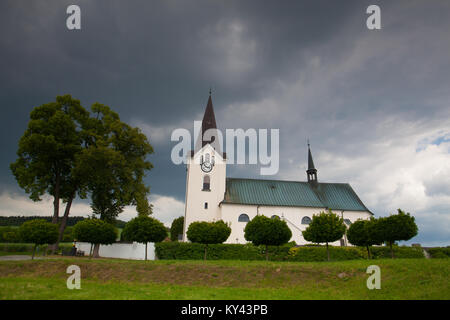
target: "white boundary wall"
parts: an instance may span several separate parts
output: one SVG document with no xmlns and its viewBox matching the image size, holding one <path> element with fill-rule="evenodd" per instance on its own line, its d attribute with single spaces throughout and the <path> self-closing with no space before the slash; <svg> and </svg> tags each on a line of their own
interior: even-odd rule
<svg viewBox="0 0 450 320">
<path fill-rule="evenodd" d="M 134 242 L 132 243 L 115 243 L 111 245 L 100 245 L 99 252 L 99 257 L 117 258 L 139 260 L 145 260 L 145 244 Z M 81 250 L 84 251 L 85 255 L 88 256 L 90 251 L 91 245 L 90 243 L 82 242 L 77 242 L 76 244 L 77 250 Z M 154 243 L 148 243 L 147 248 L 147 260 L 155 260 L 155 248 Z"/>
</svg>

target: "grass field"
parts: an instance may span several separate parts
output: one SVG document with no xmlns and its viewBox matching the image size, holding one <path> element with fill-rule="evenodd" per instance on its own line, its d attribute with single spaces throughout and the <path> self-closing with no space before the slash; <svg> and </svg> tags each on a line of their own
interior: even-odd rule
<svg viewBox="0 0 450 320">
<path fill-rule="evenodd" d="M 0 299 L 450 299 L 449 275 L 450 271 L 450 259 L 406 259 L 366 261 L 360 260 L 335 262 L 295 263 L 284 262 L 246 261 L 136 261 L 112 259 L 63 258 L 55 258 L 46 260 L 24 261 L 0 261 Z M 366 286 L 366 267 L 376 263 L 381 269 L 381 290 L 368 290 Z M 77 264 L 81 269 L 81 290 L 69 290 L 66 286 L 66 268 L 72 264 Z"/>
</svg>

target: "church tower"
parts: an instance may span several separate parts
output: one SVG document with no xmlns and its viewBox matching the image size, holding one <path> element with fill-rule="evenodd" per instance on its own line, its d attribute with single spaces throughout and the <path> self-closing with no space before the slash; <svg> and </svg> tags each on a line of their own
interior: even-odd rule
<svg viewBox="0 0 450 320">
<path fill-rule="evenodd" d="M 186 233 L 190 224 L 196 221 L 213 221 L 221 219 L 221 209 L 218 204 L 224 199 L 226 179 L 226 158 L 225 154 L 221 152 L 220 140 L 218 135 L 218 131 L 210 92 L 202 123 L 201 131 L 196 141 L 194 151 L 192 151 L 187 160 L 186 196 L 185 205 L 185 219 L 183 235 L 183 241 L 188 241 Z"/>
<path fill-rule="evenodd" d="M 308 182 L 314 184 L 312 185 L 317 184 L 317 169 L 315 168 L 313 160 L 309 142 L 308 143 L 308 163 L 307 176 Z"/>
</svg>

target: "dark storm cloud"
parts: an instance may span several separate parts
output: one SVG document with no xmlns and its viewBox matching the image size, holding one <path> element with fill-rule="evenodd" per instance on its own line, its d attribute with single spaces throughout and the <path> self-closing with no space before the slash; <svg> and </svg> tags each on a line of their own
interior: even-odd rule
<svg viewBox="0 0 450 320">
<path fill-rule="evenodd" d="M 126 121 L 139 126 L 148 134 L 156 149 L 150 160 L 156 165 L 147 178 L 153 194 L 169 196 L 184 201 L 185 167 L 172 165 L 170 134 L 172 128 L 183 125 L 192 130 L 192 120 L 200 120 L 206 103 L 208 88 L 212 86 L 216 118 L 220 128 L 280 128 L 280 174 L 274 178 L 305 180 L 306 138 L 311 138 L 316 164 L 321 181 L 351 182 L 364 201 L 378 215 L 384 215 L 400 206 L 411 206 L 410 211 L 423 215 L 419 219 L 425 231 L 420 240 L 438 241 L 432 235 L 449 233 L 449 184 L 439 176 L 450 171 L 443 163 L 449 160 L 447 142 L 430 146 L 430 142 L 448 135 L 450 52 L 450 2 L 444 1 L 162 1 L 1 1 L 0 6 L 0 103 L 2 110 L 0 137 L 2 156 L 0 163 L 0 188 L 20 192 L 7 166 L 14 160 L 18 140 L 25 129 L 31 108 L 53 100 L 56 95 L 70 93 L 86 107 L 97 101 L 111 106 Z M 366 7 L 371 4 L 379 4 L 382 11 L 382 31 L 370 31 L 365 27 Z M 69 4 L 79 4 L 82 12 L 82 31 L 70 31 L 65 27 L 66 9 Z M 258 166 L 243 167 L 229 166 L 229 175 L 258 177 Z M 436 171 L 426 173 L 424 166 Z"/>
</svg>

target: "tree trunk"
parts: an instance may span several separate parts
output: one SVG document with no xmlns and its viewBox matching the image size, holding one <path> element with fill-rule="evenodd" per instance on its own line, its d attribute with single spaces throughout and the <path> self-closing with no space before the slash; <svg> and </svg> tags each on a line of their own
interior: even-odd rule
<svg viewBox="0 0 450 320">
<path fill-rule="evenodd" d="M 35 252 L 36 250 L 37 244 L 35 244 L 33 249 L 32 256 L 32 260 L 33 260 L 35 256 Z"/>
<path fill-rule="evenodd" d="M 145 246 L 145 261 L 147 261 L 147 244 L 148 244 L 146 241 Z"/>
<path fill-rule="evenodd" d="M 371 255 L 369 246 L 366 246 L 368 254 L 368 259 L 370 260 L 371 259 Z"/>
<path fill-rule="evenodd" d="M 100 244 L 94 244 L 93 255 L 94 258 L 99 258 L 99 252 Z"/>
<path fill-rule="evenodd" d="M 92 253 L 93 245 L 92 242 L 90 248 L 89 256 L 90 260 L 92 257 Z"/>
<path fill-rule="evenodd" d="M 330 257 L 329 250 L 328 242 L 326 242 L 327 257 L 327 260 L 330 261 Z"/>
<path fill-rule="evenodd" d="M 268 261 L 268 245 L 265 245 L 265 253 L 266 261 Z"/>
<path fill-rule="evenodd" d="M 67 224 L 67 222 L 71 207 L 74 197 L 75 196 L 71 196 L 67 202 L 65 210 L 64 215 L 61 220 L 61 223 L 59 229 L 59 234 L 57 242 L 54 244 L 55 250 L 57 250 L 59 246 L 59 243 L 62 241 L 64 232 Z"/>
<path fill-rule="evenodd" d="M 54 195 L 54 200 L 53 205 L 54 203 L 54 211 L 52 219 L 52 223 L 54 224 L 58 224 L 59 215 L 60 185 L 60 175 L 57 168 Z M 54 254 L 57 249 L 57 245 L 55 244 L 50 245 L 51 250 L 51 254 Z"/>
<path fill-rule="evenodd" d="M 391 258 L 394 259 L 394 254 L 393 249 L 392 242 L 389 242 L 391 253 Z"/>
<path fill-rule="evenodd" d="M 207 256 L 207 245 L 205 245 L 204 254 L 204 259 L 206 262 Z"/>
</svg>

